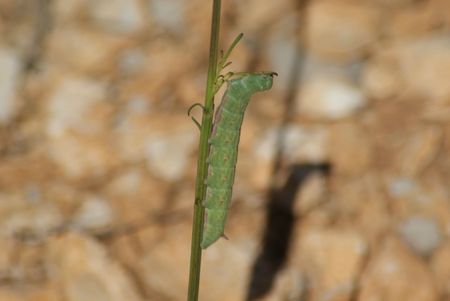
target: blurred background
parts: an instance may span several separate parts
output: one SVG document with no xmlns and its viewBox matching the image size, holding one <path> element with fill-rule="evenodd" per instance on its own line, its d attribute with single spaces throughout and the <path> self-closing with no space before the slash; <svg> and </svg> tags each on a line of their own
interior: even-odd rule
<svg viewBox="0 0 450 301">
<path fill-rule="evenodd" d="M 223 0 L 221 46 L 225 50 L 240 31 L 246 35 L 231 57 L 233 71 L 278 71 L 272 91 L 256 95 L 248 107 L 242 131 L 233 200 L 226 233 L 230 240 L 221 240 L 203 253 L 201 300 L 402 301 L 449 301 L 450 293 L 450 0 Z M 0 301 L 103 301 L 186 300 L 193 201 L 199 131 L 186 114 L 189 106 L 204 99 L 212 0 L 0 0 Z"/>
</svg>

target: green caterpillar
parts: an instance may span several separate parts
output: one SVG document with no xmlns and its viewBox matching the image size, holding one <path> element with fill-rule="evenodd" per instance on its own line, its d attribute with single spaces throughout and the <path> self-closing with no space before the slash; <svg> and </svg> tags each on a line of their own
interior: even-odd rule
<svg viewBox="0 0 450 301">
<path fill-rule="evenodd" d="M 258 73 L 246 73 L 234 74 L 231 79 L 227 79 L 227 88 L 214 118 L 214 124 L 210 140 L 209 165 L 206 183 L 207 187 L 204 205 L 206 209 L 206 221 L 202 239 L 201 247 L 205 249 L 221 237 L 224 236 L 224 229 L 231 198 L 236 166 L 239 140 L 241 127 L 245 110 L 252 95 L 258 92 L 268 90 L 272 87 L 274 72 L 260 72 Z"/>
</svg>

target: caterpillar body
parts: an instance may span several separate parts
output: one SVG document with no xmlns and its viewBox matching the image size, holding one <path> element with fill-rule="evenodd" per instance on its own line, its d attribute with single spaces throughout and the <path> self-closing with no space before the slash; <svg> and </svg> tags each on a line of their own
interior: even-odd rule
<svg viewBox="0 0 450 301">
<path fill-rule="evenodd" d="M 232 194 L 232 188 L 234 181 L 241 127 L 246 107 L 252 95 L 258 92 L 268 90 L 272 87 L 274 72 L 260 72 L 258 73 L 247 73 L 235 74 L 231 79 L 227 80 L 227 88 L 225 92 L 220 105 L 214 117 L 214 123 L 210 141 L 210 150 L 208 159 L 209 163 L 206 184 L 207 185 L 204 203 L 206 211 L 206 220 L 202 240 L 201 247 L 205 249 L 224 235 L 224 230 L 228 211 Z"/>
</svg>

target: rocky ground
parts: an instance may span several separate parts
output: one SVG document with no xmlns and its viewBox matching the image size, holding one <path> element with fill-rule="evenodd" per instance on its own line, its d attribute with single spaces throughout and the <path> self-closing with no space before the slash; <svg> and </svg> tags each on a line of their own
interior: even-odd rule
<svg viewBox="0 0 450 301">
<path fill-rule="evenodd" d="M 227 227 L 228 241 L 222 240 L 204 252 L 200 300 L 409 301 L 449 301 L 450 295 L 450 2 L 446 0 L 312 0 L 308 2 L 289 0 L 223 1 L 221 41 L 224 49 L 240 31 L 246 35 L 232 56 L 232 70 L 271 70 L 279 72 L 272 91 L 257 96 L 248 108 L 242 132 L 233 203 Z M 210 0 L 0 0 L 0 301 L 104 301 L 185 300 L 187 282 L 198 131 L 186 114 L 188 106 L 202 99 L 205 84 L 210 24 Z"/>
</svg>

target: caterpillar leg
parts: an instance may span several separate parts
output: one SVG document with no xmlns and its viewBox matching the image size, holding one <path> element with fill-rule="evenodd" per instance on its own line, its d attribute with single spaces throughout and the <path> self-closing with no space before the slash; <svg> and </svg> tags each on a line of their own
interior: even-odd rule
<svg viewBox="0 0 450 301">
<path fill-rule="evenodd" d="M 208 247 L 220 238 L 224 236 L 224 230 L 227 213 L 227 210 L 219 209 L 206 209 L 206 223 L 201 244 L 202 249 L 206 249 Z"/>
</svg>

